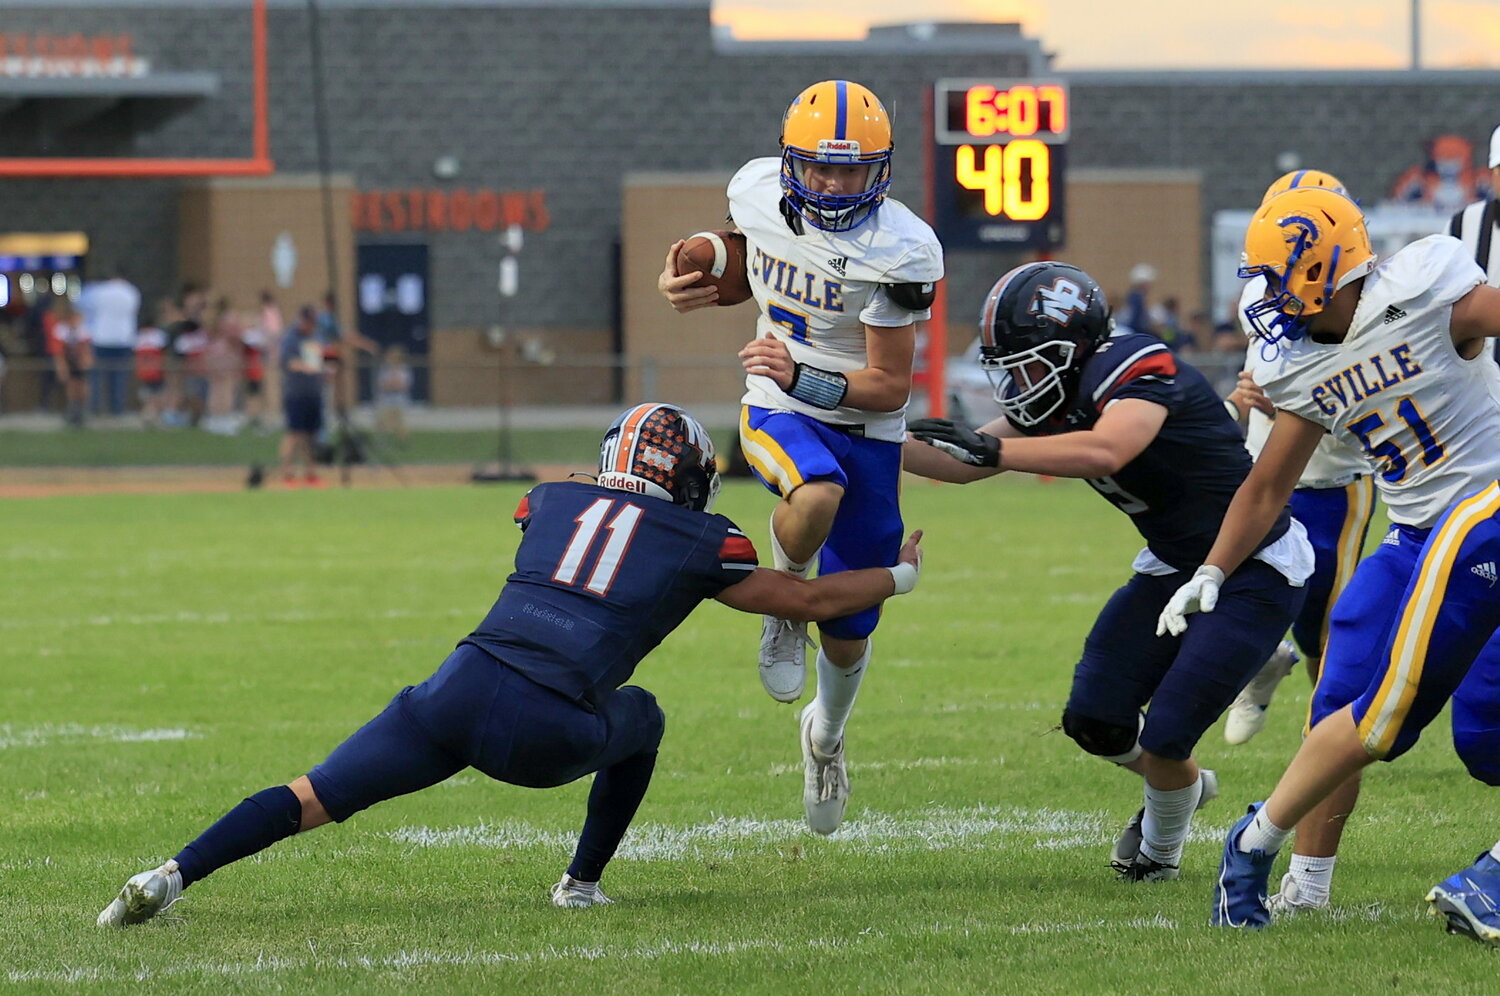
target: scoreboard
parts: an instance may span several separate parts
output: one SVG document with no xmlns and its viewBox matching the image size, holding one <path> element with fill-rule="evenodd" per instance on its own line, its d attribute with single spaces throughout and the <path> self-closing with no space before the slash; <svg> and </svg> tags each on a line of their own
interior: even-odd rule
<svg viewBox="0 0 1500 996">
<path fill-rule="evenodd" d="M 933 89 L 932 171 L 934 228 L 945 247 L 961 249 L 1046 249 L 1063 243 L 1066 147 L 1070 125 L 1069 93 L 1065 83 L 1040 80 L 949 80 L 938 80 Z"/>
</svg>

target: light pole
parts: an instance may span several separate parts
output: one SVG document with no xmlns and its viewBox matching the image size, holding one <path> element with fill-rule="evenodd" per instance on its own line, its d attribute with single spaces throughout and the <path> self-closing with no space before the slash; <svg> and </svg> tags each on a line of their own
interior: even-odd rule
<svg viewBox="0 0 1500 996">
<path fill-rule="evenodd" d="M 535 480 L 535 475 L 524 469 L 515 468 L 512 464 L 510 421 L 509 373 L 502 347 L 510 331 L 511 306 L 519 288 L 519 270 L 518 255 L 524 244 L 523 230 L 519 225 L 511 224 L 498 240 L 505 251 L 498 265 L 497 286 L 497 325 L 491 330 L 490 341 L 496 349 L 498 381 L 499 426 L 497 440 L 497 459 L 494 469 L 476 469 L 472 478 L 476 483 Z"/>
</svg>

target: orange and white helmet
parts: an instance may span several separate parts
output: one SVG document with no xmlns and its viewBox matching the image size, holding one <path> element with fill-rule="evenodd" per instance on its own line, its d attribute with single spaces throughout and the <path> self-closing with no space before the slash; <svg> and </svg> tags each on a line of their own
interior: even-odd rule
<svg viewBox="0 0 1500 996">
<path fill-rule="evenodd" d="M 597 485 L 657 498 L 700 511 L 710 511 L 720 489 L 714 444 L 709 434 L 698 421 L 676 406 L 656 402 L 637 405 L 618 416 L 602 437 Z"/>
<path fill-rule="evenodd" d="M 1308 169 L 1300 169 L 1287 172 L 1269 185 L 1262 198 L 1262 205 L 1273 197 L 1289 190 L 1310 187 L 1324 188 L 1350 197 L 1344 184 L 1335 176 L 1324 171 Z"/>
<path fill-rule="evenodd" d="M 1249 223 L 1238 274 L 1242 278 L 1264 276 L 1267 282 L 1267 296 L 1244 310 L 1253 330 L 1267 341 L 1303 336 L 1307 319 L 1321 312 L 1338 290 L 1373 270 L 1377 258 L 1370 244 L 1363 211 L 1347 196 L 1324 187 L 1297 187 L 1273 196 L 1262 204 Z"/>
<path fill-rule="evenodd" d="M 792 101 L 784 116 L 780 140 L 782 148 L 781 186 L 785 199 L 797 213 L 815 227 L 827 231 L 851 231 L 872 216 L 885 197 L 890 183 L 890 167 L 893 145 L 890 118 L 879 99 L 867 87 L 845 80 L 829 80 L 810 85 Z M 830 165 L 869 165 L 864 190 L 851 194 L 818 193 L 805 184 L 804 169 L 807 163 Z"/>
</svg>

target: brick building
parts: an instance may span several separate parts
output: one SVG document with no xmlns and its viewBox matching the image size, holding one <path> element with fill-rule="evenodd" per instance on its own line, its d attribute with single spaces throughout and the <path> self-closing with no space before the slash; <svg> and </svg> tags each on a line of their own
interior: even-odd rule
<svg viewBox="0 0 1500 996">
<path fill-rule="evenodd" d="M 708 0 L 320 0 L 330 163 L 343 193 L 392 195 L 340 204 L 339 223 L 359 227 L 347 244 L 422 241 L 429 256 L 432 329 L 484 328 L 496 320 L 496 266 L 506 251 L 494 226 L 416 225 L 401 196 L 493 193 L 484 210 L 510 210 L 497 198 L 531 196 L 515 313 L 518 322 L 549 335 L 549 348 L 564 355 L 608 352 L 618 341 L 622 189 L 631 173 L 727 174 L 750 156 L 774 154 L 780 111 L 807 82 L 835 76 L 861 80 L 883 96 L 898 125 L 894 195 L 916 206 L 923 204 L 923 104 L 933 79 L 1053 75 L 1042 43 L 1010 25 L 916 25 L 875 29 L 864 42 L 739 43 L 714 33 Z M 1421 155 L 1421 139 L 1438 132 L 1459 133 L 1479 145 L 1500 119 L 1500 72 L 1269 72 L 1073 72 L 1069 171 L 1187 170 L 1198 178 L 1203 239 L 1214 211 L 1253 204 L 1284 153 L 1338 173 L 1358 192 L 1378 193 Z M 8 0 L 0 42 L 12 36 L 127 35 L 163 92 L 103 80 L 69 93 L 0 75 L 0 156 L 245 156 L 252 137 L 249 0 Z M 193 262 L 182 258 L 185 179 L 0 179 L 0 230 L 88 232 L 94 260 L 125 260 L 148 298 L 171 290 Z M 307 3 L 302 0 L 268 0 L 270 150 L 279 175 L 306 176 L 318 169 Z M 981 253 L 954 253 L 948 290 L 960 323 L 1006 261 Z M 1119 250 L 1125 265 L 1154 239 L 1149 229 Z M 301 246 L 304 265 L 321 256 L 320 246 Z"/>
</svg>

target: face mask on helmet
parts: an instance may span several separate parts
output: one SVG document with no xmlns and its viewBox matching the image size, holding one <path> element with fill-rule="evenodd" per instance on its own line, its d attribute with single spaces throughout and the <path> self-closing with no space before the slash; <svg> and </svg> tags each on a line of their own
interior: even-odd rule
<svg viewBox="0 0 1500 996">
<path fill-rule="evenodd" d="M 597 485 L 657 498 L 700 511 L 711 511 L 721 486 L 712 439 L 700 423 L 680 408 L 665 404 L 653 403 L 634 406 L 616 419 L 606 432 L 601 445 Z"/>
<path fill-rule="evenodd" d="M 1070 392 L 1064 377 L 1072 371 L 1076 344 L 1068 341 L 1053 341 L 1004 356 L 992 347 L 981 347 L 980 364 L 985 371 L 993 389 L 994 399 L 1009 420 L 1022 427 L 1030 428 L 1044 423 L 1063 407 Z"/>
<path fill-rule="evenodd" d="M 1301 339 L 1307 332 L 1309 320 L 1323 311 L 1336 292 L 1372 270 L 1377 260 L 1368 240 L 1363 214 L 1353 201 L 1329 188 L 1297 187 L 1267 199 L 1257 211 L 1249 226 L 1238 274 L 1243 279 L 1262 275 L 1267 285 L 1266 296 L 1243 310 L 1254 333 L 1267 342 Z"/>
<path fill-rule="evenodd" d="M 1022 429 L 1036 427 L 1059 415 L 1075 392 L 1084 362 L 1109 335 L 1113 325 L 1102 291 L 1089 275 L 1073 265 L 1048 261 L 1026 264 L 1009 272 L 990 289 L 981 318 L 980 364 L 991 381 L 995 400 L 1010 421 Z"/>
<path fill-rule="evenodd" d="M 890 120 L 875 94 L 857 83 L 837 80 L 821 82 L 807 88 L 791 103 L 783 119 L 781 139 L 782 150 L 781 187 L 786 200 L 811 226 L 826 231 L 850 231 L 871 218 L 889 189 L 892 146 Z M 866 166 L 866 172 L 857 190 L 830 192 L 808 174 L 809 167 Z"/>
</svg>

